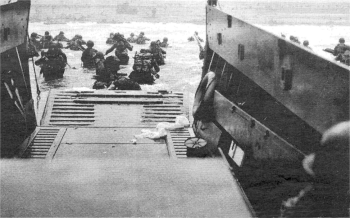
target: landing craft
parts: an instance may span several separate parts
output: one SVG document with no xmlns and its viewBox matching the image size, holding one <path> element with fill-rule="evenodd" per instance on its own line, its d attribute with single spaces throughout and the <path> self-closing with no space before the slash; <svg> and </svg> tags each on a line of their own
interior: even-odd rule
<svg viewBox="0 0 350 218">
<path fill-rule="evenodd" d="M 208 142 L 207 146 L 215 153 L 218 149 L 226 158 L 247 196 L 259 216 L 279 216 L 279 203 L 286 199 L 294 190 L 287 188 L 291 181 L 306 181 L 301 163 L 305 156 L 312 153 L 322 151 L 320 144 L 322 134 L 329 128 L 338 123 L 349 120 L 349 70 L 346 65 L 338 62 L 326 60 L 304 47 L 278 36 L 274 35 L 223 12 L 216 7 L 218 1 L 209 1 L 206 10 L 206 53 L 201 82 L 197 90 L 193 111 L 194 121 L 193 125 L 195 134 Z M 336 197 L 336 185 L 333 185 L 333 196 L 329 195 L 321 196 L 328 199 L 327 203 L 323 202 L 319 205 L 329 204 L 324 208 L 316 208 L 321 212 L 316 216 L 348 216 L 348 200 L 343 202 L 344 197 Z M 344 169 L 342 177 L 347 185 L 349 184 L 349 156 L 346 161 L 338 164 L 338 169 Z M 339 158 L 336 148 L 332 151 L 327 150 L 328 155 L 335 159 Z M 322 159 L 319 164 L 326 167 L 329 163 Z M 334 177 L 331 183 L 338 184 L 340 178 Z M 343 148 L 348 155 L 348 146 L 346 141 Z M 306 211 L 302 216 L 314 214 L 310 211 Z"/>
<path fill-rule="evenodd" d="M 2 97 L 1 108 L 2 136 L 1 149 L 7 152 L 7 157 L 17 156 L 28 161 L 1 160 L 1 216 L 122 216 L 233 217 L 280 216 L 281 203 L 298 192 L 305 181 L 301 162 L 305 156 L 318 150 L 321 136 L 328 128 L 341 121 L 349 120 L 349 72 L 345 65 L 323 59 L 301 46 L 269 33 L 221 11 L 216 7 L 217 1 L 208 1 L 206 8 L 206 45 L 202 81 L 198 88 L 193 109 L 194 120 L 192 129 L 186 122 L 178 122 L 190 118 L 186 96 L 182 93 L 161 90 L 156 92 L 132 91 L 54 90 L 50 92 L 40 124 L 35 127 L 35 119 L 30 119 L 32 94 L 27 91 L 29 80 L 28 59 L 25 54 L 28 33 L 21 28 L 27 30 L 30 1 L 21 1 L 1 6 L 1 24 L 5 27 L 1 40 L 1 60 L 10 63 L 1 67 L 2 78 L 8 78 L 1 83 Z M 135 136 L 143 129 L 149 130 L 160 122 L 167 122 L 176 128 L 163 131 L 163 137 L 155 140 Z M 347 215 L 343 208 L 330 214 Z M 22 138 L 28 138 L 21 144 Z M 335 203 L 328 201 L 324 205 Z"/>
</svg>

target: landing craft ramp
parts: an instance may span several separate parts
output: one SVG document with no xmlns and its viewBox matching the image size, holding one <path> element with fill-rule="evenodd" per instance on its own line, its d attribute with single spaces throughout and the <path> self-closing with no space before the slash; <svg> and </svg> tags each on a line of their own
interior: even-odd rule
<svg viewBox="0 0 350 218">
<path fill-rule="evenodd" d="M 221 158 L 198 159 L 186 157 L 185 139 L 194 135 L 190 127 L 168 131 L 167 136 L 159 139 L 138 138 L 136 144 L 131 141 L 144 129 L 153 130 L 159 122 L 174 123 L 177 115 L 188 116 L 186 96 L 181 93 L 130 91 L 62 91 L 56 90 L 49 93 L 41 124 L 27 141 L 22 146 L 18 155 L 28 161 L 16 162 L 2 162 L 1 167 L 2 174 L 1 181 L 2 198 L 1 205 L 1 216 L 55 216 L 74 217 L 79 216 L 138 217 L 142 216 L 151 217 L 227 217 L 231 216 L 244 217 L 252 217 L 253 213 L 240 187 Z"/>
<path fill-rule="evenodd" d="M 178 157 L 182 158 L 186 157 L 186 148 L 183 142 L 188 138 L 194 136 L 191 128 L 184 128 L 176 130 L 172 130 L 168 132 L 168 137 L 156 140 L 145 138 L 136 139 L 134 135 L 140 135 L 143 129 L 153 131 L 158 123 L 162 122 L 175 123 L 176 117 L 180 115 L 188 117 L 188 106 L 186 105 L 183 93 L 128 91 L 64 91 L 53 90 L 49 94 L 43 114 L 40 127 L 33 133 L 30 141 L 23 145 L 20 152 L 20 156 L 26 158 L 45 158 L 49 159 L 58 158 L 77 157 L 92 158 L 126 156 L 131 152 L 130 156 L 168 156 L 176 158 Z M 135 143 L 131 140 L 137 140 Z"/>
</svg>

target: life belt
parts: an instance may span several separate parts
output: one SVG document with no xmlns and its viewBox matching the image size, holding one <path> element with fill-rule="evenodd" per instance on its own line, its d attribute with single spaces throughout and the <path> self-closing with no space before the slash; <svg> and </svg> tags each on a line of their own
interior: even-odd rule
<svg viewBox="0 0 350 218">
<path fill-rule="evenodd" d="M 195 119 L 200 120 L 207 118 L 211 118 L 213 114 L 213 98 L 216 85 L 217 81 L 216 80 L 215 73 L 211 71 L 204 76 L 204 77 L 201 81 L 197 89 L 195 96 L 192 113 Z"/>
</svg>

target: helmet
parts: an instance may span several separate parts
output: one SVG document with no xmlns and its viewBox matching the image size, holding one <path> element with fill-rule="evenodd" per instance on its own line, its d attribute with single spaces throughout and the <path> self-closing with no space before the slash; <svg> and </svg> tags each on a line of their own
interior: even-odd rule
<svg viewBox="0 0 350 218">
<path fill-rule="evenodd" d="M 164 37 L 163 41 L 168 41 L 168 38 L 166 37 Z"/>
<path fill-rule="evenodd" d="M 49 44 L 49 48 L 55 49 L 53 48 L 59 48 L 59 44 L 55 43 L 51 43 Z"/>
<path fill-rule="evenodd" d="M 62 35 L 65 33 L 62 31 L 61 30 L 59 34 Z"/>
<path fill-rule="evenodd" d="M 304 46 L 308 46 L 309 44 L 308 40 L 305 40 L 303 43 Z"/>
<path fill-rule="evenodd" d="M 82 39 L 83 38 L 82 35 L 77 35 L 79 39 Z"/>
<path fill-rule="evenodd" d="M 198 33 L 199 32 L 195 31 L 195 34 L 198 35 Z"/>
<path fill-rule="evenodd" d="M 88 41 L 87 42 L 87 46 L 89 47 L 93 47 L 94 46 L 94 42 L 90 40 Z"/>
<path fill-rule="evenodd" d="M 155 46 L 156 44 L 155 40 L 154 42 L 153 40 L 150 44 L 150 46 Z"/>
<path fill-rule="evenodd" d="M 144 32 L 140 32 L 140 35 L 144 35 Z"/>
<path fill-rule="evenodd" d="M 49 32 L 47 31 L 45 31 L 45 35 L 49 35 Z"/>
<path fill-rule="evenodd" d="M 104 59 L 104 54 L 101 52 L 97 52 L 94 58 Z"/>
<path fill-rule="evenodd" d="M 339 43 L 345 43 L 345 39 L 344 38 L 340 38 L 339 41 Z"/>
<path fill-rule="evenodd" d="M 134 33 L 131 33 L 130 36 L 134 36 Z"/>
<path fill-rule="evenodd" d="M 32 39 L 33 38 L 37 38 L 38 36 L 38 34 L 34 32 L 31 34 Z"/>
</svg>

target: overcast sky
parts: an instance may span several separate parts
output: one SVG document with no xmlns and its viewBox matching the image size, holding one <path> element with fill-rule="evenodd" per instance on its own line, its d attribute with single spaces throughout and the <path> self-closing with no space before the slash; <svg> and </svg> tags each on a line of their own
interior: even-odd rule
<svg viewBox="0 0 350 218">
<path fill-rule="evenodd" d="M 283 2 L 301 2 L 299 3 L 306 2 L 311 2 L 315 3 L 320 2 L 343 2 L 349 4 L 350 4 L 350 0 L 221 0 L 222 2 L 226 1 L 235 2 Z M 68 1 L 72 4 L 77 3 L 77 4 L 81 3 L 92 4 L 96 3 L 97 4 L 103 4 L 102 2 L 109 4 L 112 2 L 115 4 L 127 2 L 133 3 L 134 2 L 142 2 L 144 3 L 148 1 L 148 0 L 70 0 Z M 61 2 L 61 0 L 31 0 L 32 4 L 50 4 L 51 2 L 54 4 Z M 149 0 L 151 1 L 195 1 L 199 1 L 206 2 L 206 0 Z M 0 0 L 0 4 L 5 4 L 9 2 L 9 0 Z M 18 0 L 13 0 L 10 2 L 15 2 Z M 63 0 L 64 3 L 65 0 Z"/>
</svg>

